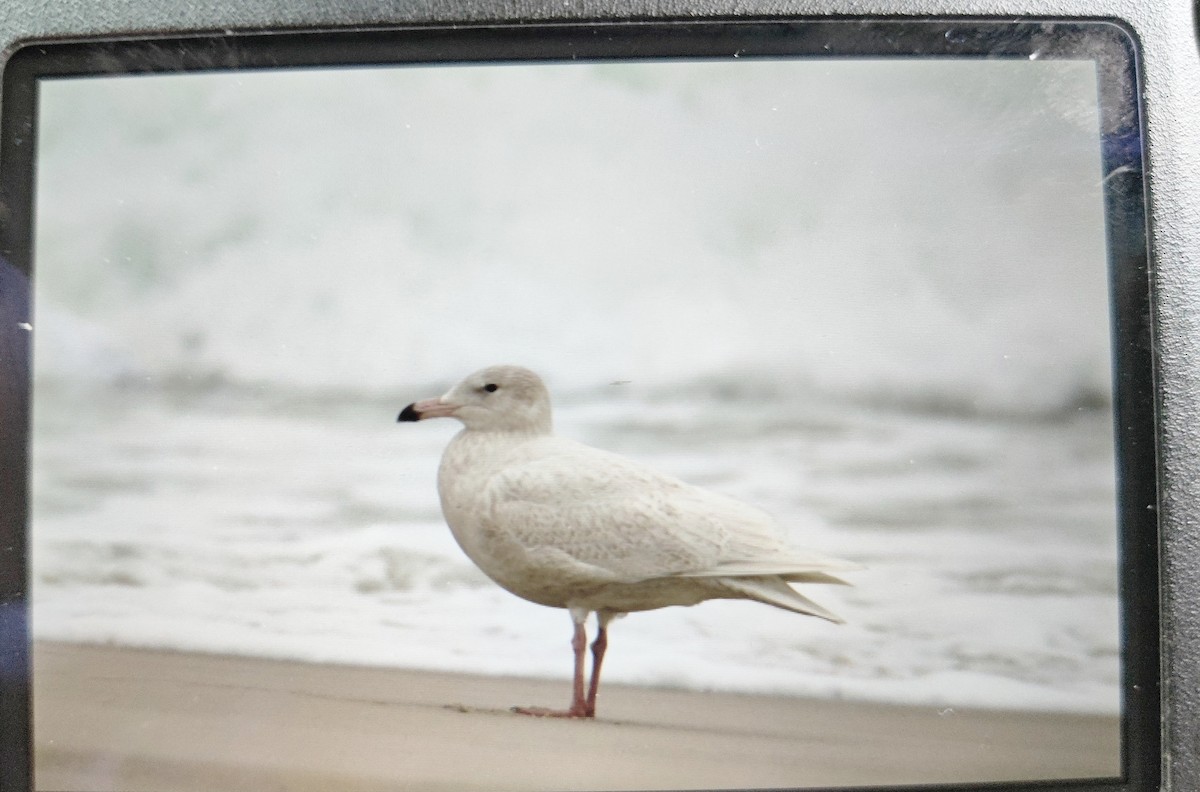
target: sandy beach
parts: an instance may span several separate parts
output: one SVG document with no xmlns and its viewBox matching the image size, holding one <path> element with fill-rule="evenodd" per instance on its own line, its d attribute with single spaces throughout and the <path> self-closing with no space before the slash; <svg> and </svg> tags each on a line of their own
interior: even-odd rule
<svg viewBox="0 0 1200 792">
<path fill-rule="evenodd" d="M 39 642 L 35 649 L 35 765 L 38 790 L 399 790 L 603 790 L 786 787 L 898 784 L 1108 776 L 1118 774 L 1118 719 L 1111 717 L 927 708 L 614 686 L 604 689 L 596 721 L 537 719 L 510 713 L 513 704 L 563 705 L 569 692 L 564 682 L 298 663 L 237 657 Z"/>
</svg>

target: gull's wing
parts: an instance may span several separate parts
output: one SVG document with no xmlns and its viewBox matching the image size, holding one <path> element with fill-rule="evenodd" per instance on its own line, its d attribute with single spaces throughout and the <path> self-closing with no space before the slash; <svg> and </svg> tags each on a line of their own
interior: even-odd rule
<svg viewBox="0 0 1200 792">
<path fill-rule="evenodd" d="M 543 554 L 593 572 L 595 578 L 631 582 L 674 576 L 719 578 L 777 576 L 797 582 L 841 582 L 827 572 L 851 569 L 854 565 L 788 548 L 768 514 L 735 500 L 703 490 L 619 456 L 560 438 L 547 438 L 531 445 L 523 459 L 515 460 L 489 481 L 484 496 L 486 530 L 497 532 L 527 552 Z"/>
</svg>

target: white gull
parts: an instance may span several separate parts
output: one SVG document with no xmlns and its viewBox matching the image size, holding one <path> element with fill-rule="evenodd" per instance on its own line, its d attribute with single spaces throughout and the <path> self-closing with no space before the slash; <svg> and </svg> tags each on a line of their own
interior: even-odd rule
<svg viewBox="0 0 1200 792">
<path fill-rule="evenodd" d="M 857 569 L 859 565 L 788 546 L 771 516 L 749 505 L 696 487 L 625 458 L 553 435 L 550 396 L 540 377 L 525 368 L 503 364 L 476 371 L 439 398 L 414 402 L 400 412 L 399 422 L 453 416 L 465 425 L 445 449 L 438 472 L 438 489 L 445 519 L 462 550 L 488 577 L 513 594 L 539 604 L 568 609 L 573 621 L 574 685 L 569 709 L 514 708 L 524 714 L 593 718 L 609 621 L 627 613 L 678 605 L 689 606 L 711 599 L 747 599 L 839 623 L 841 619 L 793 589 L 788 583 L 845 583 L 830 573 Z M 598 623 L 590 683 L 584 688 L 587 616 L 595 611 Z"/>
</svg>

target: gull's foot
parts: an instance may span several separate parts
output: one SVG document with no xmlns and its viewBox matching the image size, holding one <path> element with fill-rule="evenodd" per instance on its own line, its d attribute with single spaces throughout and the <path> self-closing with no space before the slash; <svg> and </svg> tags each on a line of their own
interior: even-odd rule
<svg viewBox="0 0 1200 792">
<path fill-rule="evenodd" d="M 574 706 L 566 710 L 557 710 L 541 707 L 521 707 L 515 706 L 510 709 L 513 713 L 537 717 L 568 718 L 594 718 L 594 711 L 582 706 Z"/>
</svg>

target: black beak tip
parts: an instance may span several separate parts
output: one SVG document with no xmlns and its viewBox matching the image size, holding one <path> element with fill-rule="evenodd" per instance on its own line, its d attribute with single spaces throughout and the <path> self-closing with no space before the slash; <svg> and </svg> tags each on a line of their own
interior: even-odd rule
<svg viewBox="0 0 1200 792">
<path fill-rule="evenodd" d="M 415 422 L 421 419 L 420 413 L 417 412 L 414 408 L 415 404 L 410 404 L 403 409 L 400 413 L 397 420 L 399 422 Z"/>
</svg>

